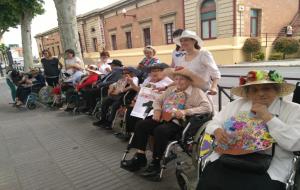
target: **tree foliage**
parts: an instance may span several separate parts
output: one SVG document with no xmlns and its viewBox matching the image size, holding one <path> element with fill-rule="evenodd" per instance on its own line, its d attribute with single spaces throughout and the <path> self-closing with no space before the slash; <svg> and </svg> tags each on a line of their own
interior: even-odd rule
<svg viewBox="0 0 300 190">
<path fill-rule="evenodd" d="M 282 53 L 283 57 L 283 59 L 285 59 L 287 54 L 291 54 L 296 53 L 299 49 L 299 43 L 296 39 L 289 37 L 284 37 L 277 39 L 274 44 L 274 47 L 275 51 Z"/>
<path fill-rule="evenodd" d="M 257 54 L 261 49 L 261 44 L 259 39 L 255 38 L 248 38 L 247 40 L 246 38 L 245 44 L 244 42 L 243 48 L 242 48 L 245 53 L 250 54 L 250 58 L 252 62 L 253 59 L 253 55 Z"/>
<path fill-rule="evenodd" d="M 0 39 L 1 39 L 4 33 L 8 31 L 10 27 L 15 27 L 19 24 L 20 20 L 18 15 L 16 14 L 12 14 L 15 10 L 13 6 L 11 4 L 7 3 L 1 1 L 0 4 Z"/>
</svg>

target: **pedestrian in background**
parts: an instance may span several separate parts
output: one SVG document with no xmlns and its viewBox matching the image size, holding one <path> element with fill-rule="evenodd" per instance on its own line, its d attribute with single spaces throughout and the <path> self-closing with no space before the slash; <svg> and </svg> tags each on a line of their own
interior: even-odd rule
<svg viewBox="0 0 300 190">
<path fill-rule="evenodd" d="M 60 71 L 62 69 L 63 65 L 59 62 L 58 58 L 52 56 L 51 52 L 48 50 L 43 50 L 43 57 L 41 60 L 42 65 L 44 69 L 45 78 L 48 85 L 52 87 L 54 87 L 58 84 Z"/>
</svg>

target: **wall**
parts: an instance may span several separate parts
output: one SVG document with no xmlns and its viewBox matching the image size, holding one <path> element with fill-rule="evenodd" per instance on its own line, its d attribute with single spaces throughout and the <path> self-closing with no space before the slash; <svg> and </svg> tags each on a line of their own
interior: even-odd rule
<svg viewBox="0 0 300 190">
<path fill-rule="evenodd" d="M 217 28 L 218 38 L 223 38 L 232 37 L 233 35 L 233 0 L 217 0 L 216 3 L 217 14 L 216 16 L 217 24 Z M 200 14 L 200 10 L 201 4 L 205 1 L 203 0 L 184 0 L 185 8 L 185 28 L 197 32 L 200 37 L 201 34 L 201 30 L 200 25 L 201 19 Z"/>
<path fill-rule="evenodd" d="M 296 14 L 298 10 L 298 3 L 300 3 L 296 0 L 269 0 L 265 1 L 249 0 L 244 0 L 241 2 L 245 5 L 244 20 L 245 24 L 244 31 L 244 36 L 249 36 L 250 34 L 250 12 L 251 8 L 256 9 L 262 9 L 261 14 L 262 12 L 261 19 L 262 17 L 261 24 L 261 33 L 271 33 L 275 35 L 280 32 L 281 29 L 286 26 L 291 22 L 293 18 Z"/>
<path fill-rule="evenodd" d="M 166 44 L 164 22 L 173 22 L 173 29 L 183 28 L 183 5 L 182 0 L 176 0 L 176 4 L 173 0 L 146 0 L 136 4 L 137 8 L 133 5 L 128 5 L 125 9 L 127 10 L 127 14 L 132 15 L 136 15 L 136 18 L 130 17 L 124 17 L 121 11 L 124 7 L 104 14 L 104 24 L 106 45 L 106 49 L 110 50 L 112 49 L 111 40 L 111 35 L 116 33 L 117 39 L 117 49 L 126 49 L 126 40 L 125 31 L 131 31 L 132 35 L 132 44 L 134 48 L 144 47 L 144 42 L 142 28 L 149 26 L 151 31 L 151 37 L 152 45 L 157 46 Z"/>
</svg>

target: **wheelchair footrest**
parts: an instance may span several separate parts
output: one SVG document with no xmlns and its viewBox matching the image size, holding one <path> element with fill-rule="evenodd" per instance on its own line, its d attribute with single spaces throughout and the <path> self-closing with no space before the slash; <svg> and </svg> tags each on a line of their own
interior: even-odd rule
<svg viewBox="0 0 300 190">
<path fill-rule="evenodd" d="M 168 157 L 164 159 L 164 164 L 166 164 L 173 160 L 175 160 L 177 158 L 177 154 L 173 152 L 170 152 L 169 156 Z"/>
</svg>

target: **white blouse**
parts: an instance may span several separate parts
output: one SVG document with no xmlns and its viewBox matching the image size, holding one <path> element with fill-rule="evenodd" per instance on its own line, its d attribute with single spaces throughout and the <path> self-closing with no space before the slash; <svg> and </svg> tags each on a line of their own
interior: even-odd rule
<svg viewBox="0 0 300 190">
<path fill-rule="evenodd" d="M 287 180 L 290 171 L 292 167 L 293 151 L 300 151 L 300 105 L 295 103 L 282 100 L 282 102 L 277 98 L 268 108 L 269 112 L 275 115 L 280 115 L 277 117 L 273 117 L 270 121 L 266 123 L 268 127 L 270 134 L 275 140 L 277 143 L 275 146 L 275 152 L 270 166 L 267 172 L 272 180 L 276 180 L 285 183 Z M 252 102 L 246 99 L 242 98 L 230 103 L 220 112 L 215 116 L 211 122 L 207 125 L 206 132 L 212 135 L 217 128 L 222 128 L 225 121 L 229 118 L 235 115 L 241 111 L 249 111 L 252 106 Z M 220 154 L 214 152 L 207 158 L 211 161 L 215 161 L 219 158 Z"/>
<path fill-rule="evenodd" d="M 100 72 L 104 74 L 103 77 L 107 75 L 109 72 L 108 73 L 107 68 L 111 69 L 111 66 L 108 64 L 112 62 L 113 61 L 109 59 L 104 63 L 100 60 L 98 60 L 98 68 Z"/>
<path fill-rule="evenodd" d="M 217 79 L 221 78 L 221 74 L 219 70 L 211 53 L 207 50 L 201 49 L 198 54 L 194 59 L 190 61 L 186 61 L 185 58 L 186 56 L 184 55 L 178 58 L 178 61 L 176 61 L 175 66 L 181 66 L 187 68 L 193 72 L 206 81 L 206 85 L 202 88 L 203 91 L 207 91 L 211 87 L 212 79 Z"/>
</svg>

